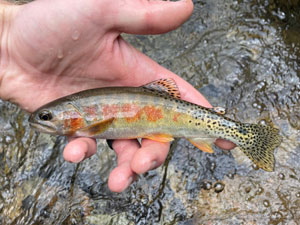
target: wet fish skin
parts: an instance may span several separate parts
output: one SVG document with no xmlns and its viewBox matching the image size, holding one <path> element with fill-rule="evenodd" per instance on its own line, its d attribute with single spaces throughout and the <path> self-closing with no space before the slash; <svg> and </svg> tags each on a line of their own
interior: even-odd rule
<svg viewBox="0 0 300 225">
<path fill-rule="evenodd" d="M 168 79 L 156 81 L 141 87 L 113 87 L 93 89 L 77 93 L 54 101 L 42 107 L 32 114 L 29 120 L 31 125 L 37 129 L 43 132 L 61 135 L 90 137 L 106 139 L 114 139 L 147 138 L 163 142 L 171 141 L 177 137 L 182 137 L 186 138 L 197 147 L 207 152 L 213 152 L 211 145 L 212 141 L 217 138 L 222 138 L 233 142 L 259 167 L 267 171 L 273 171 L 275 162 L 273 152 L 276 147 L 279 146 L 281 139 L 276 128 L 257 124 L 250 124 L 237 122 L 215 111 L 180 99 L 180 94 L 177 87 L 172 80 Z M 46 117 L 43 120 L 42 114 Z M 50 118 L 46 118 L 47 113 Z"/>
</svg>

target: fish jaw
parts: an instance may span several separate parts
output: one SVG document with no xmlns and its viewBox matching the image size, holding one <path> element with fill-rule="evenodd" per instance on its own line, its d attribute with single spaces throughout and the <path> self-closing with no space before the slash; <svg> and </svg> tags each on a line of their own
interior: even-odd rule
<svg viewBox="0 0 300 225">
<path fill-rule="evenodd" d="M 30 126 L 36 130 L 38 130 L 40 132 L 51 134 L 57 134 L 57 129 L 54 127 L 43 124 L 36 123 L 32 122 L 30 122 Z"/>
<path fill-rule="evenodd" d="M 57 134 L 57 130 L 56 126 L 55 126 L 51 123 L 47 123 L 47 121 L 41 121 L 37 119 L 36 120 L 37 116 L 36 114 L 31 114 L 31 115 L 28 120 L 31 127 L 38 131 L 50 134 Z"/>
</svg>

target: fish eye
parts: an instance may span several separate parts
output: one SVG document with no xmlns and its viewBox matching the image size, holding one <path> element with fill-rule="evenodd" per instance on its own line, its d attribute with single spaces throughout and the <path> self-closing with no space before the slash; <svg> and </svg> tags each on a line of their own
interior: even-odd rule
<svg viewBox="0 0 300 225">
<path fill-rule="evenodd" d="M 43 120 L 44 121 L 49 121 L 53 118 L 51 112 L 47 111 L 43 111 L 38 114 L 39 119 Z"/>
</svg>

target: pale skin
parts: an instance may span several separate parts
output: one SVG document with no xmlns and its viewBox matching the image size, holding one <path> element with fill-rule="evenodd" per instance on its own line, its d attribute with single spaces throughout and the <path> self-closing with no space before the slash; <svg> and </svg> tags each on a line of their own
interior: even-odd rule
<svg viewBox="0 0 300 225">
<path fill-rule="evenodd" d="M 121 33 L 142 34 L 155 34 L 164 33 L 176 28 L 186 21 L 192 13 L 193 5 L 192 0 L 185 0 L 176 2 L 137 0 L 38 0 L 29 4 L 16 6 L 0 0 L 1 25 L 0 30 L 0 99 L 12 101 L 30 113 L 42 105 L 59 97 L 86 89 L 109 86 L 138 86 L 162 78 L 170 77 L 175 80 L 181 93 L 182 99 L 207 107 L 211 107 L 208 101 L 188 83 L 175 74 L 160 65 L 128 44 L 120 35 Z M 135 178 L 135 174 L 142 174 L 161 165 L 166 158 L 170 144 L 143 139 L 141 145 L 135 140 L 115 140 L 112 144 L 118 159 L 118 166 L 111 171 L 107 185 L 113 192 L 120 192 L 127 188 Z M 81 161 L 93 155 L 96 151 L 96 140 L 89 138 L 70 138 L 63 154 L 65 160 L 76 163 Z M 234 144 L 224 140 L 217 140 L 215 144 L 224 149 L 232 149 Z"/>
</svg>

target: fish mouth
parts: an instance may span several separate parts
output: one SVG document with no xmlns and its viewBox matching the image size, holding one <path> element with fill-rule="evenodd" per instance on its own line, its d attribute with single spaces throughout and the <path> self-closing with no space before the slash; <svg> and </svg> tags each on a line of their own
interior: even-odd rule
<svg viewBox="0 0 300 225">
<path fill-rule="evenodd" d="M 34 122 L 29 122 L 30 126 L 36 130 L 44 133 L 53 134 L 57 133 L 57 132 L 56 128 L 50 126 L 45 124 L 41 124 Z"/>
</svg>

